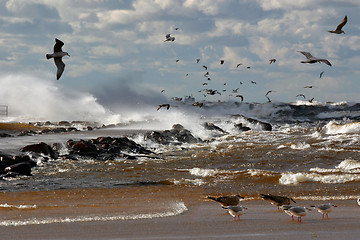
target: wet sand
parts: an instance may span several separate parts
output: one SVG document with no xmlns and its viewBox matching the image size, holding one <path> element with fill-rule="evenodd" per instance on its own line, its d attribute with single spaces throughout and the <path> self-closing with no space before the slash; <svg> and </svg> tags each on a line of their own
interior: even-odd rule
<svg viewBox="0 0 360 240">
<path fill-rule="evenodd" d="M 9 227 L 0 227 L 1 239 L 79 239 L 204 239 L 359 239 L 360 231 L 359 219 L 360 209 L 354 200 L 331 201 L 339 206 L 329 215 L 329 219 L 322 219 L 321 214 L 316 211 L 311 211 L 303 218 L 302 222 L 292 221 L 290 216 L 278 210 L 273 206 L 262 200 L 246 201 L 241 204 L 249 208 L 240 220 L 235 220 L 223 209 L 216 203 L 204 199 L 193 203 L 186 201 L 189 210 L 177 216 L 160 218 L 132 220 L 80 222 L 74 223 L 63 223 Z M 321 203 L 314 201 L 298 201 L 297 205 L 306 206 Z"/>
</svg>

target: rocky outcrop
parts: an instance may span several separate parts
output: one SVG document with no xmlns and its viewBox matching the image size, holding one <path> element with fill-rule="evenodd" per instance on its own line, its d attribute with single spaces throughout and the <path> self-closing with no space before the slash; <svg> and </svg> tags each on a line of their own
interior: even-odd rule
<svg viewBox="0 0 360 240">
<path fill-rule="evenodd" d="M 205 129 L 213 131 L 217 131 L 223 133 L 223 134 L 227 134 L 229 133 L 225 131 L 213 123 L 205 122 L 203 125 Z"/>
<path fill-rule="evenodd" d="M 149 132 L 145 134 L 144 138 L 163 145 L 168 145 L 172 144 L 175 145 L 185 143 L 196 143 L 201 142 L 201 139 L 196 138 L 192 135 L 190 131 L 186 129 L 181 125 L 179 124 L 174 124 L 171 130 L 159 131 L 155 131 Z"/>
<path fill-rule="evenodd" d="M 51 146 L 43 142 L 40 143 L 28 145 L 20 149 L 20 151 L 26 152 L 30 152 L 39 153 L 46 155 L 54 159 L 58 157 L 57 156 L 53 150 Z"/>
<path fill-rule="evenodd" d="M 36 166 L 36 163 L 33 161 L 31 159 L 28 155 L 23 155 L 11 156 L 0 152 L 0 171 L 1 177 L 14 177 L 24 175 L 31 176 L 31 169 Z"/>
<path fill-rule="evenodd" d="M 272 125 L 269 123 L 268 123 L 255 119 L 243 116 L 244 115 L 232 115 L 233 118 L 241 118 L 250 123 L 250 124 L 257 125 L 262 129 L 260 130 L 268 131 L 272 131 Z"/>
</svg>

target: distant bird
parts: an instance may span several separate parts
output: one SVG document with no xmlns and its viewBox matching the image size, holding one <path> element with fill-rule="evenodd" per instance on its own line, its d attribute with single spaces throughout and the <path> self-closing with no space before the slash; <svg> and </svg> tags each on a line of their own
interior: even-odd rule
<svg viewBox="0 0 360 240">
<path fill-rule="evenodd" d="M 162 107 L 166 107 L 167 111 L 170 107 L 170 104 L 160 104 L 157 109 L 158 112 Z"/>
<path fill-rule="evenodd" d="M 336 34 L 340 34 L 342 33 L 346 34 L 345 33 L 342 29 L 342 28 L 347 22 L 347 16 L 345 16 L 342 22 L 337 26 L 336 30 L 332 30 L 328 31 L 328 32 Z"/>
<path fill-rule="evenodd" d="M 237 93 L 239 89 L 240 88 L 237 88 L 232 90 L 233 93 Z"/>
<path fill-rule="evenodd" d="M 312 98 L 308 101 L 311 103 L 313 102 L 314 98 Z"/>
<path fill-rule="evenodd" d="M 182 98 L 176 97 L 174 97 L 170 99 L 173 99 L 171 100 L 178 101 L 182 101 Z"/>
<path fill-rule="evenodd" d="M 322 62 L 330 66 L 332 66 L 330 62 L 328 60 L 324 59 L 317 58 L 311 55 L 309 52 L 299 51 L 299 52 L 303 54 L 308 59 L 305 61 L 301 61 L 301 63 L 307 63 L 312 64 L 318 62 Z"/>
<path fill-rule="evenodd" d="M 322 218 L 324 219 L 324 217 L 325 213 L 328 219 L 328 213 L 330 213 L 332 211 L 333 207 L 338 207 L 335 205 L 330 203 L 328 204 L 324 204 L 316 206 L 312 205 L 311 207 L 315 208 L 318 212 L 322 214 Z"/>
<path fill-rule="evenodd" d="M 250 69 L 252 67 L 248 66 L 247 69 Z"/>
<path fill-rule="evenodd" d="M 271 100 L 267 95 L 266 98 L 267 98 L 269 103 L 271 102 Z"/>
<path fill-rule="evenodd" d="M 226 196 L 216 197 L 208 196 L 208 198 L 215 201 L 219 203 L 223 206 L 235 206 L 239 204 L 240 200 L 245 198 L 243 197 L 238 194 L 239 195 Z"/>
<path fill-rule="evenodd" d="M 239 84 L 242 85 L 243 84 L 240 80 Z"/>
<path fill-rule="evenodd" d="M 202 103 L 198 102 L 195 102 L 191 105 L 193 106 L 197 106 L 201 108 L 202 106 L 203 108 L 203 103 L 201 102 Z"/>
<path fill-rule="evenodd" d="M 298 217 L 298 222 L 301 222 L 301 218 L 306 215 L 308 211 L 311 211 L 311 209 L 305 207 L 301 207 L 293 206 L 289 205 L 291 206 L 288 208 L 283 208 L 284 211 L 288 214 L 292 216 L 292 221 L 294 216 Z"/>
<path fill-rule="evenodd" d="M 62 60 L 62 57 L 67 56 L 71 57 L 70 56 L 67 52 L 63 52 L 62 50 L 62 46 L 65 44 L 60 40 L 55 38 L 55 42 L 56 42 L 53 49 L 54 53 L 50 54 L 46 54 L 46 57 L 47 59 L 54 58 L 55 65 L 57 66 L 57 80 L 59 80 L 65 68 L 65 65 Z"/>
<path fill-rule="evenodd" d="M 206 65 L 203 65 L 203 67 L 206 71 L 208 69 Z"/>
<path fill-rule="evenodd" d="M 164 90 L 161 90 L 161 94 L 162 93 L 166 90 L 162 89 Z"/>
<path fill-rule="evenodd" d="M 186 77 L 190 76 L 189 75 L 189 73 L 186 73 Z"/>
<path fill-rule="evenodd" d="M 297 203 L 290 197 L 282 196 L 278 196 L 269 194 L 269 195 L 264 194 L 260 194 L 263 200 L 267 201 L 274 205 L 280 207 L 278 206 L 284 205 L 288 205 L 292 202 Z"/>
<path fill-rule="evenodd" d="M 303 88 L 313 88 L 313 86 L 312 85 L 308 85 Z"/>
<path fill-rule="evenodd" d="M 205 85 L 203 86 L 208 85 L 208 83 L 204 83 L 201 85 Z"/>
<path fill-rule="evenodd" d="M 273 90 L 269 90 L 266 94 L 265 96 L 267 96 L 269 93 L 274 92 Z"/>
<path fill-rule="evenodd" d="M 220 60 L 220 64 L 224 64 L 224 60 Z"/>
<path fill-rule="evenodd" d="M 196 59 L 196 62 L 199 63 L 200 59 Z"/>
<path fill-rule="evenodd" d="M 180 61 L 178 58 L 176 61 L 176 63 Z"/>
<path fill-rule="evenodd" d="M 357 202 L 360 207 L 360 198 L 359 199 L 358 197 Z"/>
<path fill-rule="evenodd" d="M 231 206 L 225 207 L 223 206 L 224 210 L 225 208 L 231 216 L 235 218 L 234 219 L 235 221 L 237 216 L 238 218 L 239 220 L 240 218 L 240 216 L 244 214 L 244 210 L 247 210 L 247 208 L 242 206 Z"/>
<path fill-rule="evenodd" d="M 165 36 L 166 40 L 165 38 L 164 42 L 171 41 L 175 41 L 175 37 L 171 37 L 170 34 L 168 34 Z"/>
<path fill-rule="evenodd" d="M 240 64 L 237 64 L 236 68 L 237 68 L 242 65 L 242 63 L 238 63 Z"/>
<path fill-rule="evenodd" d="M 242 103 L 244 99 L 242 95 L 237 95 L 234 97 L 238 97 L 241 98 Z"/>
<path fill-rule="evenodd" d="M 325 71 L 322 71 L 319 76 L 319 78 L 321 78 L 324 72 Z"/>
<path fill-rule="evenodd" d="M 177 28 L 176 26 L 175 30 L 179 30 L 178 26 Z"/>
<path fill-rule="evenodd" d="M 275 63 L 276 61 L 276 59 L 270 59 L 269 62 L 269 64 Z"/>
<path fill-rule="evenodd" d="M 255 81 L 251 81 L 251 83 L 256 84 L 256 82 Z"/>
<path fill-rule="evenodd" d="M 300 96 L 304 98 L 305 99 L 306 98 L 304 94 L 299 94 L 297 95 L 296 96 L 296 97 L 300 97 Z"/>
<path fill-rule="evenodd" d="M 204 75 L 204 77 L 208 77 L 209 73 L 210 72 L 206 72 Z"/>
</svg>

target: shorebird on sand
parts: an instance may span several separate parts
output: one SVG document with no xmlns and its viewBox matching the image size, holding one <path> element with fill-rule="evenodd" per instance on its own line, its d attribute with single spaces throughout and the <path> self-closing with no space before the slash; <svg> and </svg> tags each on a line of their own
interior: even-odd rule
<svg viewBox="0 0 360 240">
<path fill-rule="evenodd" d="M 65 56 L 70 56 L 67 52 L 63 52 L 62 50 L 62 46 L 65 44 L 60 40 L 55 38 L 54 53 L 50 54 L 46 54 L 46 57 L 47 59 L 54 58 L 54 61 L 57 67 L 57 80 L 59 80 L 64 70 L 65 66 L 65 65 L 62 60 L 62 57 Z"/>
<path fill-rule="evenodd" d="M 342 22 L 337 26 L 336 30 L 329 30 L 328 32 L 336 34 L 340 34 L 342 33 L 346 34 L 345 33 L 342 29 L 342 28 L 347 22 L 347 16 L 345 16 Z"/>
<path fill-rule="evenodd" d="M 298 217 L 297 221 L 300 222 L 302 221 L 301 218 L 306 215 L 308 211 L 311 211 L 311 209 L 305 207 L 301 207 L 293 206 L 290 205 L 289 207 L 283 207 L 284 212 L 288 213 L 287 214 L 292 216 L 292 220 L 294 220 L 294 216 Z"/>
<path fill-rule="evenodd" d="M 231 216 L 235 218 L 234 219 L 235 221 L 237 216 L 238 218 L 239 220 L 240 218 L 240 216 L 244 214 L 244 210 L 247 210 L 247 208 L 242 206 L 231 206 L 225 207 L 223 206 L 224 210 L 225 208 Z"/>
<path fill-rule="evenodd" d="M 208 198 L 215 201 L 219 203 L 223 206 L 235 206 L 239 204 L 240 200 L 245 198 L 243 197 L 238 194 L 239 195 L 230 196 L 226 196 L 216 197 L 208 196 Z"/>
<path fill-rule="evenodd" d="M 335 205 L 330 203 L 328 204 L 324 204 L 316 206 L 312 205 L 311 207 L 315 208 L 318 212 L 322 214 L 322 218 L 324 219 L 324 217 L 325 213 L 328 219 L 328 213 L 330 213 L 333 209 L 333 207 L 338 207 Z"/>
<path fill-rule="evenodd" d="M 264 201 L 265 200 L 278 207 L 284 205 L 288 205 L 292 202 L 297 203 L 290 197 L 282 196 L 278 196 L 269 194 L 269 195 L 264 194 L 260 194 L 260 195 Z"/>
<path fill-rule="evenodd" d="M 323 59 L 317 58 L 311 55 L 309 52 L 299 51 L 299 52 L 303 54 L 308 59 L 305 61 L 301 61 L 301 63 L 308 63 L 312 64 L 318 62 L 322 62 L 330 66 L 332 66 L 330 62 L 326 59 Z"/>
</svg>

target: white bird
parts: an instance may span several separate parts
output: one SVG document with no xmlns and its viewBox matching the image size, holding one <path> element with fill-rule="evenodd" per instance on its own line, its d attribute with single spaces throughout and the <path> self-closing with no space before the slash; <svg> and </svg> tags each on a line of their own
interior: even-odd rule
<svg viewBox="0 0 360 240">
<path fill-rule="evenodd" d="M 226 209 L 231 216 L 235 218 L 234 219 L 235 221 L 237 216 L 239 220 L 240 218 L 240 216 L 244 214 L 244 210 L 247 210 L 247 208 L 242 206 L 227 206 L 229 207 L 224 207 L 222 208 Z"/>
<path fill-rule="evenodd" d="M 359 199 L 358 197 L 357 202 L 360 207 L 360 198 Z"/>
<path fill-rule="evenodd" d="M 338 207 L 335 205 L 330 203 L 328 204 L 324 204 L 316 206 L 310 206 L 314 208 L 318 211 L 318 212 L 322 214 L 322 218 L 324 219 L 324 217 L 325 213 L 328 219 L 328 213 L 330 213 L 333 209 L 333 207 Z"/>
<path fill-rule="evenodd" d="M 292 221 L 293 219 L 293 217 L 296 216 L 298 218 L 297 221 L 300 222 L 302 221 L 301 218 L 306 215 L 308 211 L 311 211 L 311 209 L 304 207 L 292 206 L 290 204 L 288 208 L 284 207 L 283 208 L 283 209 L 287 214 L 292 216 Z"/>
<path fill-rule="evenodd" d="M 345 35 L 345 33 L 342 29 L 342 28 L 347 22 L 347 16 L 345 16 L 342 22 L 337 26 L 336 30 L 331 30 L 327 32 L 338 34 L 344 33 Z"/>
<path fill-rule="evenodd" d="M 308 63 L 312 64 L 318 62 L 322 62 L 330 66 L 332 66 L 330 62 L 326 59 L 323 59 L 317 58 L 311 55 L 309 52 L 299 51 L 299 52 L 303 54 L 308 59 L 305 61 L 301 61 L 301 63 Z"/>
<path fill-rule="evenodd" d="M 65 56 L 70 56 L 67 52 L 63 52 L 62 49 L 62 45 L 63 47 L 64 43 L 58 39 L 55 38 L 54 53 L 50 54 L 46 54 L 46 57 L 47 59 L 54 58 L 54 61 L 57 67 L 57 79 L 58 81 L 64 71 L 65 65 L 62 60 L 62 57 Z"/>
<path fill-rule="evenodd" d="M 169 41 L 175 41 L 175 37 L 171 37 L 170 34 L 168 34 L 164 37 L 166 38 L 164 42 Z"/>
</svg>

